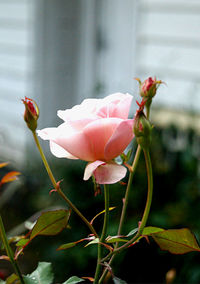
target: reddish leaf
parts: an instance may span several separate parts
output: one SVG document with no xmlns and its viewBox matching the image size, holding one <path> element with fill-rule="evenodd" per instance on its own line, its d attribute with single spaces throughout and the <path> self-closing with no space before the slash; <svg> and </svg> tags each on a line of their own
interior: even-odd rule
<svg viewBox="0 0 200 284">
<path fill-rule="evenodd" d="M 156 227 L 148 226 L 149 227 L 145 227 L 142 233 L 143 237 L 144 235 L 147 236 L 152 235 L 152 234 L 160 232 L 165 231 L 164 229 Z"/>
<path fill-rule="evenodd" d="M 10 261 L 10 258 L 6 255 L 1 255 L 0 258 L 0 260 L 5 260 Z"/>
<path fill-rule="evenodd" d="M 106 238 L 106 242 L 109 243 L 124 242 L 128 242 L 128 239 L 124 239 L 122 238 L 127 236 L 109 236 Z"/>
<path fill-rule="evenodd" d="M 10 162 L 2 162 L 4 163 L 0 163 L 0 168 L 7 166 L 9 163 Z"/>
<path fill-rule="evenodd" d="M 173 229 L 165 230 L 160 228 L 154 227 L 148 227 L 144 228 L 143 233 L 141 237 L 149 236 L 153 237 L 153 238 L 160 247 L 162 250 L 166 250 L 174 254 L 184 254 L 189 252 L 196 251 L 200 252 L 200 248 L 195 237 L 192 232 L 188 229 L 187 228 L 179 229 Z"/>
<path fill-rule="evenodd" d="M 192 232 L 189 229 L 186 228 L 182 229 L 174 229 L 166 230 L 159 232 L 151 234 L 153 238 L 160 247 L 162 250 L 166 250 L 174 254 L 184 254 L 189 252 L 196 251 L 200 252 L 200 248 L 195 237 Z"/>
<path fill-rule="evenodd" d="M 84 238 L 74 242 L 63 244 L 56 249 L 58 250 L 64 250 L 75 246 L 79 243 L 85 241 L 89 241 L 94 240 L 94 237 L 93 236 L 91 237 Z"/>
<path fill-rule="evenodd" d="M 40 217 L 38 219 L 32 230 L 30 237 L 30 240 L 34 238 L 39 235 L 55 235 L 62 231 L 65 227 L 66 228 L 70 215 L 70 211 L 68 210 L 60 209 L 62 210 L 49 211 L 42 213 Z"/>
<path fill-rule="evenodd" d="M 60 250 L 70 249 L 69 248 L 76 246 L 77 242 L 73 242 L 69 243 L 63 244 L 57 248 L 58 252 Z"/>
<path fill-rule="evenodd" d="M 4 176 L 1 180 L 0 184 L 2 184 L 10 182 L 18 179 L 18 177 L 16 177 L 22 173 L 16 171 L 12 171 L 10 172 L 5 175 Z"/>
<path fill-rule="evenodd" d="M 82 277 L 82 279 L 85 279 L 91 281 L 89 282 L 94 282 L 94 278 L 90 277 Z"/>
<path fill-rule="evenodd" d="M 17 259 L 19 255 L 23 252 L 24 248 L 36 237 L 40 235 L 55 235 L 59 233 L 65 228 L 67 227 L 67 225 L 70 215 L 71 211 L 69 210 L 60 209 L 60 210 L 51 211 L 43 212 L 40 217 L 39 217 L 30 234 L 30 238 L 28 239 L 24 239 L 20 240 L 17 244 L 18 247 L 15 253 L 15 259 Z"/>
<path fill-rule="evenodd" d="M 26 245 L 29 241 L 29 239 L 26 239 L 24 238 L 20 240 L 16 243 L 17 248 L 18 247 L 22 247 Z"/>
<path fill-rule="evenodd" d="M 16 274 L 13 274 L 6 279 L 6 284 L 20 284 L 21 282 Z"/>
</svg>

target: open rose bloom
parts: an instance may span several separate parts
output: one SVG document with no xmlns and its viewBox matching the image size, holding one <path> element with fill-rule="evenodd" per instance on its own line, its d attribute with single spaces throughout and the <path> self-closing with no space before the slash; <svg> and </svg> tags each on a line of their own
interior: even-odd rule
<svg viewBox="0 0 200 284">
<path fill-rule="evenodd" d="M 38 131 L 38 134 L 42 139 L 50 141 L 50 149 L 53 155 L 60 158 L 79 159 L 89 162 L 85 169 L 84 180 L 88 180 L 93 174 L 98 184 L 110 184 L 115 183 L 122 179 L 126 174 L 126 169 L 125 167 L 114 162 L 114 158 L 120 155 L 126 148 L 133 138 L 133 119 L 128 119 L 128 116 L 132 98 L 129 94 L 116 93 L 106 97 L 103 99 L 85 99 L 82 103 L 64 111 L 59 110 L 57 114 L 65 122 L 56 128 L 47 128 Z"/>
</svg>

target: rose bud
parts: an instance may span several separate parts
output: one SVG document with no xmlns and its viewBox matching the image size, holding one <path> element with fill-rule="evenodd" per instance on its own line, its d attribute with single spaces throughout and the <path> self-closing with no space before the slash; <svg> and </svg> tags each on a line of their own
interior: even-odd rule
<svg viewBox="0 0 200 284">
<path fill-rule="evenodd" d="M 134 119 L 133 131 L 135 135 L 137 142 L 143 149 L 148 149 L 151 143 L 151 136 L 152 126 L 148 119 L 146 117 L 143 111 L 141 110 L 138 110 Z"/>
<path fill-rule="evenodd" d="M 155 96 L 158 86 L 163 82 L 159 80 L 158 79 L 157 81 L 155 76 L 154 79 L 151 77 L 150 77 L 147 79 L 142 83 L 141 82 L 140 89 L 140 95 L 143 97 L 148 98 L 152 98 Z"/>
<path fill-rule="evenodd" d="M 32 99 L 25 97 L 25 100 L 22 99 L 22 103 L 23 102 L 25 106 L 24 119 L 28 127 L 31 131 L 35 131 L 37 127 L 37 121 L 39 117 L 39 110 L 37 104 Z"/>
</svg>

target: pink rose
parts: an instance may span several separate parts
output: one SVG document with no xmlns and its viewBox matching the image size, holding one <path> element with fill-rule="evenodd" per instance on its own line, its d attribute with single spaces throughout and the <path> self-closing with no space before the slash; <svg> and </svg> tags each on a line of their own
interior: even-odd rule
<svg viewBox="0 0 200 284">
<path fill-rule="evenodd" d="M 122 153 L 131 141 L 133 137 L 133 119 L 128 119 L 128 116 L 132 98 L 130 94 L 115 93 L 103 99 L 85 99 L 82 103 L 64 111 L 59 110 L 57 114 L 65 122 L 56 128 L 47 128 L 37 131 L 39 136 L 45 140 L 50 140 L 50 150 L 55 156 L 60 158 L 63 157 L 71 159 L 80 159 L 89 162 L 85 169 L 84 180 L 88 180 L 94 174 L 97 183 L 102 184 L 109 184 L 117 182 L 123 178 L 126 174 L 126 167 L 117 164 L 112 160 Z"/>
</svg>

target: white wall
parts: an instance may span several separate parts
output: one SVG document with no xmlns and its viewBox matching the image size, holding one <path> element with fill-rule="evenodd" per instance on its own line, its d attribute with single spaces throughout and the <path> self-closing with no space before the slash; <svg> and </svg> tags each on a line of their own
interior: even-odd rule
<svg viewBox="0 0 200 284">
<path fill-rule="evenodd" d="M 167 83 L 161 87 L 154 101 L 154 105 L 160 108 L 170 107 L 178 111 L 184 110 L 200 112 L 200 1 L 196 0 L 78 0 L 0 0 L 0 6 L 0 150 L 0 159 L 22 162 L 26 159 L 25 147 L 31 139 L 22 117 L 24 108 L 20 100 L 25 96 L 34 98 L 39 104 L 41 112 L 39 123 L 39 128 L 58 125 L 60 121 L 56 116 L 57 109 L 64 109 L 70 107 L 88 97 L 101 97 L 117 91 L 132 93 L 137 100 L 138 92 L 137 84 L 132 78 L 140 76 L 142 80 L 149 76 L 156 76 Z"/>
<path fill-rule="evenodd" d="M 32 80 L 32 29 L 33 18 L 31 13 L 32 9 L 32 0 L 1 0 L 0 3 L 0 159 L 4 161 L 4 159 L 20 163 L 24 160 L 24 155 L 26 139 L 26 135 L 22 116 L 24 107 L 20 100 L 25 96 L 29 96 L 31 88 Z"/>
<path fill-rule="evenodd" d="M 143 78 L 154 75 L 166 82 L 167 85 L 160 88 L 160 93 L 155 99 L 155 104 L 179 110 L 184 110 L 200 112 L 200 1 L 194 0 L 169 0 L 165 1 L 157 0 L 140 0 L 138 15 L 137 55 L 137 68 L 139 76 Z"/>
<path fill-rule="evenodd" d="M 98 6 L 97 23 L 97 35 L 98 37 L 97 42 L 98 46 L 97 51 L 96 77 L 97 79 L 96 83 L 97 95 L 106 95 L 118 91 L 125 92 L 129 91 L 132 92 L 135 84 L 133 79 L 136 75 L 136 43 L 137 11 L 138 1 L 126 0 L 127 1 L 115 0 L 103 0 L 101 1 L 97 2 Z"/>
</svg>

